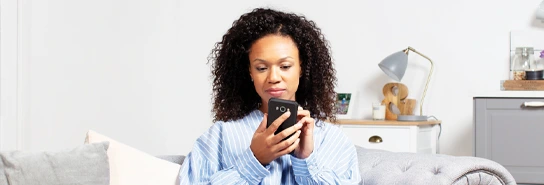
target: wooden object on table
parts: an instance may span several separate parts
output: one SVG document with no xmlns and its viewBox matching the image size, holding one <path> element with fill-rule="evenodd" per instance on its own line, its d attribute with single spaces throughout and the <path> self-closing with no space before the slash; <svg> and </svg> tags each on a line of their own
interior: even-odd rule
<svg viewBox="0 0 544 185">
<path fill-rule="evenodd" d="M 501 90 L 505 90 L 524 91 L 536 91 L 536 90 L 540 91 L 544 90 L 544 80 L 502 80 L 501 83 Z"/>
<path fill-rule="evenodd" d="M 391 105 L 396 106 L 399 110 L 401 115 L 413 115 L 413 110 L 415 106 L 416 100 L 414 99 L 407 99 L 408 93 L 408 87 L 401 83 L 387 83 L 383 88 L 384 100 L 382 100 L 382 104 L 384 104 L 386 108 L 386 112 L 385 119 L 388 120 L 397 120 L 397 114 L 393 113 L 391 109 Z M 395 89 L 397 89 L 396 91 L 395 93 Z"/>
</svg>

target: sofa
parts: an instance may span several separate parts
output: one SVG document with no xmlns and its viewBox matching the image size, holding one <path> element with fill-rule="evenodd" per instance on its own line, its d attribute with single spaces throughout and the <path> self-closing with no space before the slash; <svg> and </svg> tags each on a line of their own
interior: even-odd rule
<svg viewBox="0 0 544 185">
<path fill-rule="evenodd" d="M 355 146 L 357 151 L 360 174 L 362 179 L 360 185 L 392 185 L 396 184 L 409 185 L 506 185 L 516 185 L 515 179 L 503 166 L 493 161 L 482 158 L 466 156 L 454 156 L 438 154 L 423 154 L 400 152 L 391 152 L 383 150 L 373 149 L 367 149 L 359 146 Z M 173 162 L 178 164 L 182 164 L 185 156 L 158 156 L 159 158 Z"/>
<path fill-rule="evenodd" d="M 73 149 L 55 152 L 0 151 L 0 185 L 137 185 L 174 185 L 178 183 L 178 173 L 185 158 L 185 155 L 175 155 L 153 156 L 93 131 L 88 131 L 84 144 Z M 480 184 L 505 185 L 516 185 L 515 181 L 511 174 L 501 165 L 491 160 L 474 157 L 453 156 L 436 154 L 399 153 L 373 149 L 366 149 L 356 145 L 360 172 L 362 179 L 359 184 L 368 185 L 395 184 L 412 185 L 443 185 L 476 185 Z"/>
</svg>

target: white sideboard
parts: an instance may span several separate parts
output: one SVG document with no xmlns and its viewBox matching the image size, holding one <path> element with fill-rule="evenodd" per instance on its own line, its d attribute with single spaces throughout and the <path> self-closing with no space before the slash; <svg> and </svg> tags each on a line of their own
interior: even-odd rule
<svg viewBox="0 0 544 185">
<path fill-rule="evenodd" d="M 341 127 L 343 131 L 352 141 L 356 145 L 366 148 L 386 150 L 396 152 L 430 153 L 432 154 L 436 154 L 438 149 L 438 141 L 441 121 L 437 120 L 417 122 L 403 122 L 387 120 L 373 121 L 375 120 L 337 120 L 337 124 Z"/>
</svg>

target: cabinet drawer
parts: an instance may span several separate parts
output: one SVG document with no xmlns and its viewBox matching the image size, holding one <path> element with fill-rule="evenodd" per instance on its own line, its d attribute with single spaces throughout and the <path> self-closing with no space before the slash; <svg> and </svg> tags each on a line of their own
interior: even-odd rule
<svg viewBox="0 0 544 185">
<path fill-rule="evenodd" d="M 366 148 L 379 149 L 397 152 L 409 152 L 410 148 L 410 130 L 408 127 L 390 126 L 370 126 L 348 125 L 344 125 L 342 128 L 345 134 L 352 140 L 354 144 Z M 382 139 L 382 143 L 370 142 L 369 139 L 374 136 L 378 137 Z"/>
<path fill-rule="evenodd" d="M 490 109 L 519 109 L 517 110 L 526 109 L 537 109 L 544 110 L 544 107 L 527 107 L 523 106 L 525 102 L 544 102 L 544 98 L 488 98 L 490 99 L 485 99 L 485 108 Z"/>
</svg>

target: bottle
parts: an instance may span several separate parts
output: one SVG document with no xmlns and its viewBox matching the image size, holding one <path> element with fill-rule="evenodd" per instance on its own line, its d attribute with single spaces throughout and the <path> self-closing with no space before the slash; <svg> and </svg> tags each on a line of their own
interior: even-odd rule
<svg viewBox="0 0 544 185">
<path fill-rule="evenodd" d="M 543 49 L 540 53 L 540 54 L 539 58 L 537 62 L 537 66 L 541 69 L 544 70 L 544 51 Z M 542 81 L 544 78 L 544 73 L 543 71 L 541 78 Z"/>
<path fill-rule="evenodd" d="M 526 74 L 525 80 L 542 80 L 544 75 L 544 63 L 541 63 L 541 58 L 533 60 L 529 60 L 529 65 L 525 72 Z M 540 57 L 543 57 L 541 52 L 541 56 Z"/>
<path fill-rule="evenodd" d="M 535 67 L 534 64 L 534 57 L 533 59 L 534 49 L 531 47 L 517 47 L 515 53 L 515 54 L 512 60 L 511 67 L 510 72 L 511 70 L 510 79 L 513 80 L 525 80 L 526 78 L 526 71 L 531 69 Z"/>
</svg>

